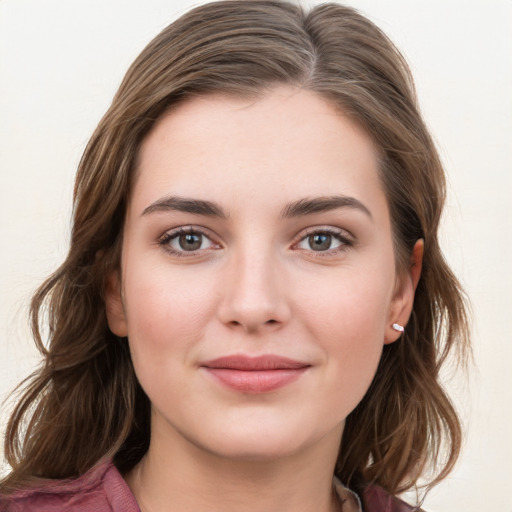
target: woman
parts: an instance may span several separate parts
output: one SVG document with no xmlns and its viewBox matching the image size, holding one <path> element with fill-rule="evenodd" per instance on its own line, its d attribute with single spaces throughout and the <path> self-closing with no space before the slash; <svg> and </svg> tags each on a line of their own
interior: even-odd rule
<svg viewBox="0 0 512 512">
<path fill-rule="evenodd" d="M 410 510 L 393 495 L 414 486 L 430 467 L 437 466 L 431 485 L 447 476 L 460 449 L 460 426 L 452 405 L 438 382 L 439 369 L 452 348 L 464 349 L 468 339 L 462 290 L 443 259 L 436 238 L 444 197 L 444 174 L 434 146 L 418 112 L 409 71 L 400 54 L 376 26 L 351 9 L 331 3 L 306 12 L 289 3 L 250 0 L 211 3 L 191 11 L 158 35 L 135 61 L 87 147 L 78 170 L 71 247 L 65 263 L 35 294 L 32 305 L 33 328 L 46 364 L 29 383 L 7 426 L 6 456 L 13 469 L 1 484 L 4 510 L 273 510 L 358 511 Z M 47 304 L 50 339 L 45 349 L 40 333 L 41 311 Z M 439 467 L 440 443 L 446 443 L 449 458 Z"/>
</svg>

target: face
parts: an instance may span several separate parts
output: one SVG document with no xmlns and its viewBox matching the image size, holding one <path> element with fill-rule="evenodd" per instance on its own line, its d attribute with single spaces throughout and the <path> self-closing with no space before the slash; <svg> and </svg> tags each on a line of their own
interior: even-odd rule
<svg viewBox="0 0 512 512">
<path fill-rule="evenodd" d="M 225 457 L 282 457 L 326 441 L 336 449 L 346 417 L 361 400 L 373 379 L 384 344 L 395 341 L 400 335 L 390 327 L 395 322 L 405 324 L 412 304 L 412 280 L 396 276 L 389 210 L 378 175 L 377 154 L 368 136 L 315 93 L 283 86 L 254 101 L 213 95 L 185 102 L 163 117 L 144 141 L 125 223 L 120 276 L 112 276 L 107 296 L 108 325 L 118 336 L 128 336 L 135 371 L 152 404 L 152 444 L 163 437 Z"/>
</svg>

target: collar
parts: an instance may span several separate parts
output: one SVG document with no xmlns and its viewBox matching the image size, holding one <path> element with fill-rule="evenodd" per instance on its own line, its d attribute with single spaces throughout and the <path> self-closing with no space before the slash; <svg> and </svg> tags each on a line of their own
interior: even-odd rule
<svg viewBox="0 0 512 512">
<path fill-rule="evenodd" d="M 340 500 L 341 507 L 340 510 L 342 512 L 362 512 L 361 502 L 357 494 L 352 491 L 343 485 L 337 477 L 333 477 L 333 486 L 336 493 Z"/>
</svg>

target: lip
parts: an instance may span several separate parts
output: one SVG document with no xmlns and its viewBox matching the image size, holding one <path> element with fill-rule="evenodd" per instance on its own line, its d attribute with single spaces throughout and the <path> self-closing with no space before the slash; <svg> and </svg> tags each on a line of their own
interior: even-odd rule
<svg viewBox="0 0 512 512">
<path fill-rule="evenodd" d="M 267 355 L 252 357 L 241 355 L 229 355 L 205 362 L 200 365 L 211 375 L 224 385 L 237 391 L 255 394 L 271 392 L 290 384 L 300 378 L 311 365 L 301 361 L 275 355 Z"/>
</svg>

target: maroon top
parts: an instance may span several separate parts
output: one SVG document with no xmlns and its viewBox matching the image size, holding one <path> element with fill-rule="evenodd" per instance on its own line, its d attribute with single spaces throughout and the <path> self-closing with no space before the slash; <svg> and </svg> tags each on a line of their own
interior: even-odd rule
<svg viewBox="0 0 512 512">
<path fill-rule="evenodd" d="M 52 483 L 39 488 L 32 488 L 17 492 L 9 497 L 0 497 L 0 511 L 5 512 L 26 512 L 30 511 L 45 512 L 140 512 L 138 505 L 126 482 L 111 461 L 105 460 L 77 479 Z M 416 510 L 375 485 L 367 488 L 362 497 L 363 507 L 364 512 L 410 512 Z"/>
<path fill-rule="evenodd" d="M 128 486 L 115 466 L 108 459 L 97 465 L 81 477 L 71 480 L 59 481 L 36 488 L 31 488 L 17 492 L 7 498 L 0 496 L 0 511 L 5 512 L 26 512 L 30 511 L 47 512 L 140 512 L 138 505 Z"/>
</svg>

